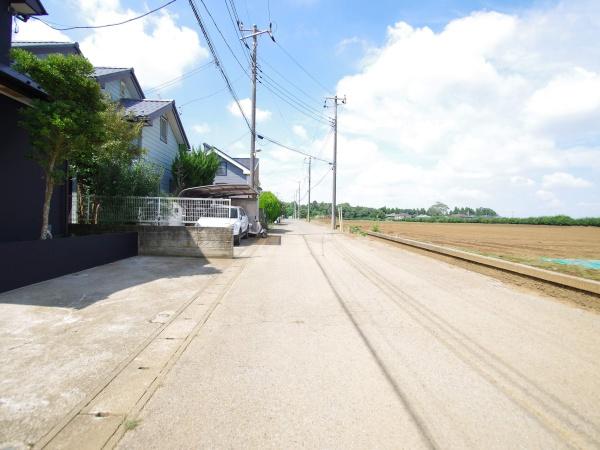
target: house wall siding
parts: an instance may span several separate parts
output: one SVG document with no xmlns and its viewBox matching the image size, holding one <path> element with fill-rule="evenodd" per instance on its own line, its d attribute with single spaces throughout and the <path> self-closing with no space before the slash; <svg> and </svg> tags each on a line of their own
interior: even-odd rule
<svg viewBox="0 0 600 450">
<path fill-rule="evenodd" d="M 39 165 L 27 157 L 30 146 L 28 135 L 18 123 L 20 117 L 18 111 L 26 106 L 0 94 L 0 109 L 3 119 L 0 123 L 0 134 L 3 140 L 0 149 L 0 190 L 4 195 L 2 199 L 3 215 L 0 221 L 0 242 L 34 240 L 38 239 L 41 229 L 42 210 L 45 188 L 42 170 Z M 49 216 L 49 221 L 54 236 L 60 236 L 66 232 L 67 203 L 66 198 L 66 184 L 55 185 Z"/>
<path fill-rule="evenodd" d="M 227 176 L 216 176 L 213 184 L 246 184 L 248 181 L 248 176 L 244 175 L 242 170 L 225 160 L 219 156 L 220 160 L 226 162 L 227 168 Z"/>
<path fill-rule="evenodd" d="M 142 147 L 147 150 L 146 158 L 148 161 L 156 164 L 164 170 L 164 174 L 160 186 L 161 190 L 165 192 L 169 192 L 172 175 L 170 168 L 173 160 L 176 156 L 178 152 L 178 145 L 170 123 L 167 128 L 168 133 L 167 144 L 160 139 L 160 117 L 153 119 L 152 126 L 144 127 L 142 133 Z"/>
<path fill-rule="evenodd" d="M 113 101 L 119 99 L 119 93 L 120 89 L 119 84 L 119 80 L 110 80 L 112 81 L 105 82 L 103 91 L 108 94 Z"/>
</svg>

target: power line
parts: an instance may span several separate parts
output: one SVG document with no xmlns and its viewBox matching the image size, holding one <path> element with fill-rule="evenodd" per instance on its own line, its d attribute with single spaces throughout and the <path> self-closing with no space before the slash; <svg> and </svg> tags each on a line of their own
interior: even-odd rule
<svg viewBox="0 0 600 450">
<path fill-rule="evenodd" d="M 240 103 L 240 101 L 229 79 L 219 58 L 215 48 L 206 28 L 199 14 L 194 0 L 189 0 L 189 3 L 198 24 L 199 25 L 204 36 L 215 63 L 225 82 L 228 90 L 233 98 L 248 128 L 251 129 L 250 124 Z"/>
<path fill-rule="evenodd" d="M 240 26 L 241 22 L 237 13 L 234 0 L 225 0 L 225 2 L 230 20 L 235 31 L 236 37 L 244 55 L 246 63 L 247 62 L 249 66 L 251 62 L 250 51 L 248 46 L 244 41 L 242 32 L 240 30 Z"/>
<path fill-rule="evenodd" d="M 270 83 L 264 80 L 259 80 L 260 83 L 268 89 L 271 93 L 279 98 L 283 101 L 288 104 L 299 112 L 312 119 L 324 125 L 326 119 L 316 116 L 316 114 L 311 112 L 304 109 L 299 105 L 285 98 L 284 93 L 283 95 L 277 90 L 281 91 L 277 87 L 264 83 Z"/>
<path fill-rule="evenodd" d="M 164 89 L 174 84 L 200 72 L 207 67 L 214 63 L 211 61 L 206 63 L 187 72 L 185 72 L 181 75 L 170 80 L 164 82 L 152 88 L 146 90 L 147 93 Z"/>
<path fill-rule="evenodd" d="M 218 90 L 204 96 L 195 98 L 184 103 L 178 106 L 181 108 L 192 103 L 210 98 L 228 89 L 227 88 L 226 86 Z M 240 79 L 239 78 L 236 80 L 234 80 L 234 82 Z"/>
<path fill-rule="evenodd" d="M 320 178 L 318 182 L 313 185 L 312 185 L 310 190 L 312 191 L 324 181 L 331 172 L 331 169 L 328 169 L 323 176 L 323 177 Z M 308 194 L 308 190 L 307 190 L 300 201 L 304 200 Z"/>
<path fill-rule="evenodd" d="M 270 85 L 274 85 L 278 87 L 280 91 L 283 91 L 286 95 L 286 97 L 290 98 L 307 109 L 311 111 L 318 116 L 322 116 L 322 110 L 312 106 L 301 99 L 287 89 L 267 74 L 263 70 L 258 68 L 262 75 L 261 76 L 266 78 Z"/>
<path fill-rule="evenodd" d="M 314 156 L 310 154 L 294 148 L 290 147 L 275 140 L 264 135 L 257 134 L 258 139 L 263 139 L 276 145 L 291 151 L 311 158 L 317 160 L 330 164 L 330 161 L 320 158 Z"/>
<path fill-rule="evenodd" d="M 112 27 L 125 24 L 140 19 L 160 10 L 168 6 L 178 0 L 171 0 L 165 4 L 152 10 L 133 18 L 131 18 L 121 22 L 102 25 L 96 26 L 78 26 L 58 27 L 54 26 L 47 22 L 33 15 L 32 18 L 41 22 L 47 26 L 55 30 L 61 31 L 65 31 L 79 29 L 96 29 L 103 28 Z"/>
<path fill-rule="evenodd" d="M 277 45 L 288 57 L 293 62 L 309 77 L 317 84 L 326 92 L 330 90 L 327 88 L 315 77 L 299 62 L 278 42 L 276 42 Z"/>
<path fill-rule="evenodd" d="M 259 58 L 260 61 L 266 65 L 275 73 L 280 77 L 280 79 L 286 82 L 308 98 L 310 100 L 315 103 L 319 104 L 320 100 L 318 101 L 313 97 L 301 88 L 296 83 L 292 83 L 289 78 L 284 75 L 280 72 L 271 64 L 267 61 L 262 58 Z"/>
<path fill-rule="evenodd" d="M 244 73 L 250 80 L 250 75 L 246 71 L 245 67 L 239 60 L 237 56 L 231 47 L 220 28 L 217 24 L 215 20 L 207 6 L 204 0 L 200 0 L 213 24 L 229 51 Z"/>
</svg>

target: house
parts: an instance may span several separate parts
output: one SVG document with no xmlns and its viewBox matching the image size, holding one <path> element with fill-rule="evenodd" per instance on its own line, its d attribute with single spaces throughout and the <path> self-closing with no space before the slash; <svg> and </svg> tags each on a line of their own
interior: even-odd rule
<svg viewBox="0 0 600 450">
<path fill-rule="evenodd" d="M 203 144 L 204 150 L 211 150 L 215 152 L 219 158 L 220 162 L 215 178 L 214 184 L 244 184 L 251 185 L 250 158 L 238 158 L 232 157 L 218 148 L 205 143 Z M 255 158 L 255 180 L 259 184 L 259 159 Z"/>
<path fill-rule="evenodd" d="M 392 213 L 390 214 L 386 214 L 386 218 L 389 219 L 397 221 L 406 219 L 411 218 L 411 215 L 404 213 Z"/>
<path fill-rule="evenodd" d="M 203 145 L 204 150 L 211 150 L 215 152 L 219 158 L 220 164 L 213 184 L 244 184 L 251 185 L 250 158 L 234 158 L 230 156 L 216 147 L 215 147 L 205 143 Z M 256 184 L 260 186 L 259 179 L 259 158 L 255 158 L 255 176 Z"/>
<path fill-rule="evenodd" d="M 42 208 L 45 189 L 42 169 L 33 161 L 27 158 L 30 147 L 29 139 L 26 131 L 19 126 L 19 110 L 30 107 L 32 99 L 43 99 L 47 97 L 42 88 L 29 78 L 13 70 L 10 66 L 10 54 L 12 34 L 12 25 L 14 16 L 24 21 L 33 16 L 48 14 L 39 0 L 0 0 L 0 115 L 2 119 L 0 126 L 2 141 L 0 148 L 0 190 L 2 197 L 3 214 L 0 223 L 0 242 L 9 242 L 35 240 L 40 236 L 42 217 Z M 67 215 L 67 193 L 64 185 L 56 187 L 52 198 L 49 221 L 54 236 L 66 233 Z"/>
<path fill-rule="evenodd" d="M 136 76 L 133 68 L 95 67 L 94 76 L 100 85 L 102 90 L 113 100 L 121 103 L 127 115 L 136 120 L 144 122 L 144 126 L 138 144 L 147 150 L 146 159 L 157 166 L 164 172 L 160 185 L 161 192 L 170 192 L 173 185 L 173 177 L 171 171 L 171 165 L 181 146 L 189 150 L 190 145 L 178 112 L 174 100 L 147 99 Z M 59 42 L 13 42 L 13 47 L 22 48 L 40 57 L 44 57 L 54 53 L 69 54 L 82 54 L 77 43 Z"/>
</svg>

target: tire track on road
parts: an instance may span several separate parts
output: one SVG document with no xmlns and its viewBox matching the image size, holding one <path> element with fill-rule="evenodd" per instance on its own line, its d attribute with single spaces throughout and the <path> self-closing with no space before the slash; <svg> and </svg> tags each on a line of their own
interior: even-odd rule
<svg viewBox="0 0 600 450">
<path fill-rule="evenodd" d="M 346 314 L 365 346 L 375 361 L 386 380 L 395 393 L 398 399 L 410 417 L 418 432 L 419 432 L 426 447 L 432 449 L 442 448 L 436 442 L 424 419 L 411 403 L 408 397 L 387 369 L 384 363 L 371 343 L 360 327 L 353 315 L 338 291 L 321 263 L 315 255 L 305 235 L 302 236 L 310 254 L 316 263 L 345 314 Z"/>
<path fill-rule="evenodd" d="M 368 263 L 361 261 L 338 240 L 332 244 L 343 260 L 349 264 L 403 311 L 415 320 L 435 339 L 447 348 L 469 367 L 501 391 L 513 402 L 548 431 L 569 443 L 576 440 L 578 448 L 600 447 L 600 441 L 584 429 L 590 428 L 597 432 L 599 427 L 552 394 L 544 391 L 535 382 L 493 353 L 489 351 L 427 307 L 382 276 L 370 269 Z M 401 304 L 397 298 L 403 299 Z"/>
</svg>

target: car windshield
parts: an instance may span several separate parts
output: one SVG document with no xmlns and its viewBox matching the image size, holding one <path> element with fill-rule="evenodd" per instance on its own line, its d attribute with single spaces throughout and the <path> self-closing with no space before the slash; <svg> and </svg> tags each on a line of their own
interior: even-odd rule
<svg viewBox="0 0 600 450">
<path fill-rule="evenodd" d="M 238 210 L 234 208 L 231 208 L 230 211 L 230 218 L 235 219 L 239 218 L 238 217 Z"/>
</svg>

